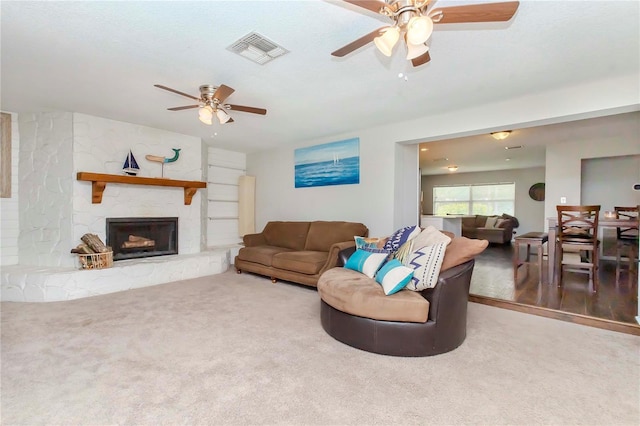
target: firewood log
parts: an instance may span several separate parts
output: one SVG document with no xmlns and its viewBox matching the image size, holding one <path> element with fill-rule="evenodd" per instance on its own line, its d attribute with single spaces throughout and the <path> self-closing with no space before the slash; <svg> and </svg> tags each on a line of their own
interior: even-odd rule
<svg viewBox="0 0 640 426">
<path fill-rule="evenodd" d="M 109 250 L 99 237 L 95 234 L 86 233 L 80 239 L 89 246 L 94 252 L 99 253 L 104 253 Z"/>
<path fill-rule="evenodd" d="M 80 254 L 91 254 L 95 253 L 87 244 L 83 243 L 81 243 L 76 247 L 72 249 L 71 248 L 71 253 Z"/>
</svg>

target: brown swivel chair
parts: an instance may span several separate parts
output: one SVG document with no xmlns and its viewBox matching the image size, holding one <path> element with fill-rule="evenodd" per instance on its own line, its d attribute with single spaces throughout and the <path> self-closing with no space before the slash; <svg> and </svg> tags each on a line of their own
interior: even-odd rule
<svg viewBox="0 0 640 426">
<path fill-rule="evenodd" d="M 623 257 L 626 256 L 627 262 L 626 268 L 631 277 L 631 273 L 635 270 L 635 266 L 638 256 L 639 233 L 638 228 L 639 212 L 640 206 L 630 207 L 615 206 L 616 219 L 625 219 L 630 221 L 628 226 L 615 228 L 617 232 L 616 255 L 616 282 L 619 282 L 620 275 L 623 264 Z"/>
<path fill-rule="evenodd" d="M 598 220 L 601 205 L 568 206 L 564 205 L 557 205 L 557 211 L 558 221 L 557 228 L 555 273 L 558 286 L 562 285 L 564 271 L 581 272 L 589 272 L 589 283 L 592 292 L 597 292 L 598 282 L 599 249 L 598 232 Z"/>
</svg>

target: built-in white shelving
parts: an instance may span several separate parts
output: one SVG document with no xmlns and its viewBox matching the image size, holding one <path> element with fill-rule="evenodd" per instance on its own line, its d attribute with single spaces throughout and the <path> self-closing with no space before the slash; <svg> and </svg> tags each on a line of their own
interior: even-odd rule
<svg viewBox="0 0 640 426">
<path fill-rule="evenodd" d="M 238 231 L 238 178 L 246 174 L 246 155 L 242 153 L 214 148 L 208 148 L 207 190 L 207 247 L 214 247 L 239 245 L 242 241 Z"/>
</svg>

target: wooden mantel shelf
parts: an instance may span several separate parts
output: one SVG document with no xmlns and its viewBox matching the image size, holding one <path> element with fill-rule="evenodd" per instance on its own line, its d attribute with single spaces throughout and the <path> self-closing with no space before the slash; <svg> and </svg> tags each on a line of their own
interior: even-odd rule
<svg viewBox="0 0 640 426">
<path fill-rule="evenodd" d="M 199 188 L 206 188 L 206 182 L 177 180 L 161 178 L 153 178 L 132 176 L 95 173 L 87 172 L 77 172 L 77 180 L 84 181 L 88 181 L 92 182 L 92 204 L 100 204 L 102 200 L 102 196 L 108 182 L 109 183 L 114 183 L 140 185 L 146 185 L 170 187 L 180 187 L 184 188 L 184 205 L 190 205 L 193 197 Z"/>
</svg>

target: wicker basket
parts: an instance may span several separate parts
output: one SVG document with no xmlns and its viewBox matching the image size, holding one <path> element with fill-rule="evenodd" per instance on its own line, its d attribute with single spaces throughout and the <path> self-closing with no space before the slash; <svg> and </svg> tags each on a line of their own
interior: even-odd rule
<svg viewBox="0 0 640 426">
<path fill-rule="evenodd" d="M 103 253 L 79 254 L 80 269 L 101 269 L 108 268 L 113 266 L 113 251 Z"/>
</svg>

